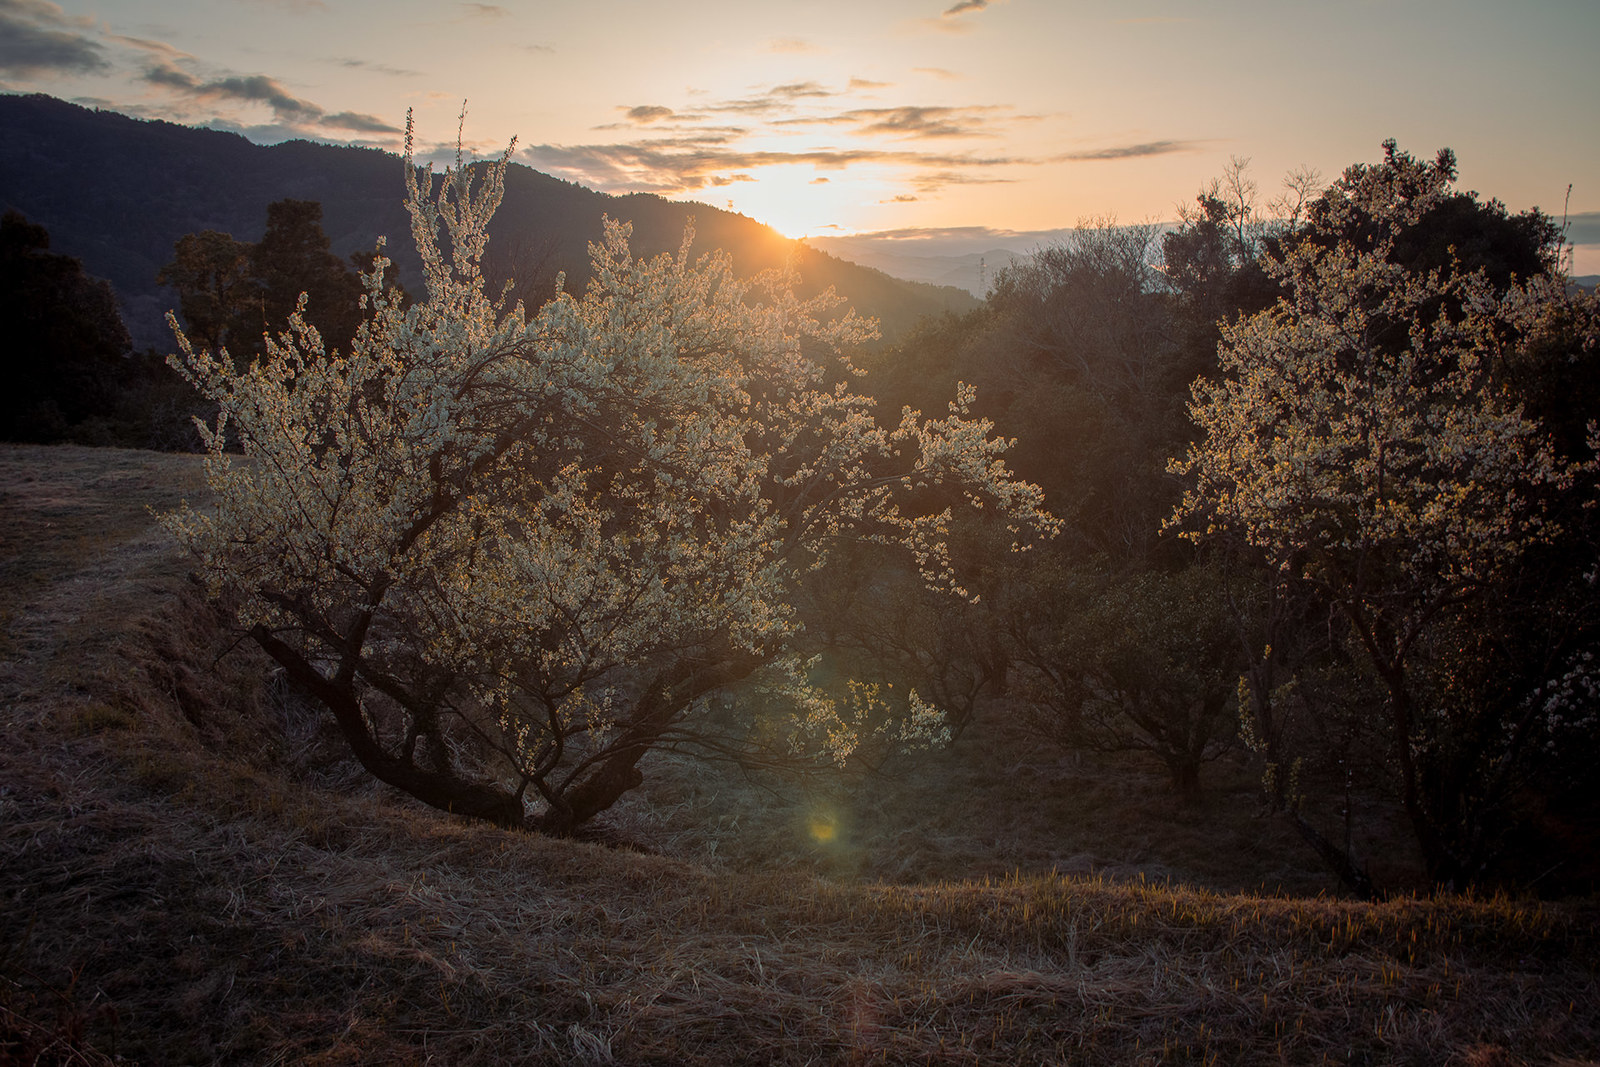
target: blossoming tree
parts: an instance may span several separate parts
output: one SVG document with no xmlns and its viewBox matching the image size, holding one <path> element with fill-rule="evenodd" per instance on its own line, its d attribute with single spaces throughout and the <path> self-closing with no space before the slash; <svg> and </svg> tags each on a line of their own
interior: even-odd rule
<svg viewBox="0 0 1600 1067">
<path fill-rule="evenodd" d="M 504 164 L 448 168 L 436 193 L 406 152 L 406 181 L 413 236 L 426 271 L 427 298 L 404 308 L 384 290 L 384 259 L 366 279 L 366 319 L 347 353 L 330 352 L 300 314 L 248 369 L 180 339 L 174 363 L 220 410 L 205 460 L 216 507 L 182 509 L 166 523 L 195 554 L 214 591 L 235 597 L 243 627 L 301 690 L 327 708 L 355 756 L 374 776 L 436 807 L 510 826 L 571 833 L 641 782 L 640 759 L 653 748 L 716 741 L 696 725 L 708 694 L 764 670 L 798 680 L 794 731 L 842 755 L 861 728 L 839 702 L 807 689 L 795 653 L 794 587 L 843 538 L 865 538 L 904 546 L 930 582 L 960 592 L 943 543 L 952 506 L 983 507 L 1010 526 L 1018 547 L 1052 526 L 1037 489 L 1012 477 L 986 421 L 966 419 L 960 395 L 946 417 L 926 420 L 907 410 L 895 425 L 879 426 L 870 399 L 852 391 L 848 350 L 872 330 L 829 295 L 801 302 L 780 275 L 740 282 L 722 254 L 633 259 L 626 226 L 607 221 L 586 294 L 560 294 L 535 313 L 494 300 L 481 274 L 487 224 L 501 197 Z M 913 698 L 901 734 L 937 733 L 937 712 Z"/>
<path fill-rule="evenodd" d="M 1443 738 L 1454 725 L 1444 698 L 1425 679 L 1417 663 L 1430 654 L 1447 677 L 1452 650 L 1428 643 L 1553 532 L 1550 507 L 1584 466 L 1562 458 L 1513 386 L 1527 343 L 1568 300 L 1560 276 L 1546 273 L 1498 287 L 1481 270 L 1409 268 L 1395 252 L 1420 218 L 1452 196 L 1453 157 L 1425 169 L 1390 149 L 1388 171 L 1356 169 L 1319 204 L 1310 230 L 1267 268 L 1286 288 L 1277 306 L 1224 327 L 1218 377 L 1196 381 L 1191 413 L 1203 437 L 1171 468 L 1190 480 L 1173 522 L 1195 539 L 1230 533 L 1255 549 L 1281 582 L 1297 583 L 1334 610 L 1385 694 L 1382 716 L 1399 795 L 1432 881 L 1459 884 L 1477 876 L 1484 853 L 1452 790 L 1429 788 L 1429 777 L 1441 780 Z M 1483 735 L 1512 737 L 1517 723 L 1508 721 Z"/>
</svg>

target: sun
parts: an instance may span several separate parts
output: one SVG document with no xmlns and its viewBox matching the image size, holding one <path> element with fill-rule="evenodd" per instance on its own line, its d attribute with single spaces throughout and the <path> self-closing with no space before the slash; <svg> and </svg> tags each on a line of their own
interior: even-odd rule
<svg viewBox="0 0 1600 1067">
<path fill-rule="evenodd" d="M 871 226 L 870 219 L 881 212 L 880 201 L 892 198 L 897 185 L 877 168 L 823 169 L 810 164 L 767 166 L 740 180 L 712 190 L 701 190 L 693 197 L 746 215 L 793 239 L 850 232 Z"/>
</svg>

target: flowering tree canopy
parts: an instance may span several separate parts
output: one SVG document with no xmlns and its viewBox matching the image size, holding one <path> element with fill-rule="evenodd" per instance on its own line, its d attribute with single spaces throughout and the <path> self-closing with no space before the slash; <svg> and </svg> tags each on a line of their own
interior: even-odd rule
<svg viewBox="0 0 1600 1067">
<path fill-rule="evenodd" d="M 741 282 L 720 253 L 691 262 L 687 251 L 642 262 L 629 254 L 628 227 L 607 221 L 585 295 L 560 294 L 535 313 L 493 299 L 480 267 L 506 164 L 448 168 L 436 192 L 406 157 L 412 233 L 426 270 L 427 298 L 405 308 L 385 290 L 384 259 L 365 280 L 366 319 L 347 353 L 331 352 L 301 314 L 248 369 L 180 339 L 174 365 L 221 408 L 205 460 L 216 508 L 181 510 L 166 521 L 197 557 L 214 590 L 237 598 L 242 625 L 298 686 L 328 708 L 356 756 L 371 773 L 435 806 L 501 823 L 570 833 L 640 782 L 639 759 L 652 748 L 713 740 L 696 729 L 696 713 L 709 693 L 765 669 L 796 677 L 793 590 L 841 538 L 864 538 L 905 546 L 929 582 L 960 592 L 943 543 L 953 506 L 982 507 L 1010 526 L 1018 547 L 1052 526 L 1037 489 L 1012 477 L 987 422 L 964 418 L 965 390 L 937 420 L 909 411 L 892 427 L 876 423 L 871 399 L 853 392 L 847 350 L 872 332 L 831 295 L 799 301 L 782 275 Z M 854 727 L 840 703 L 810 692 L 797 706 L 797 732 L 847 752 Z M 933 711 L 913 699 L 922 729 L 938 727 Z"/>
<path fill-rule="evenodd" d="M 1484 270 L 1409 265 L 1396 243 L 1414 239 L 1416 221 L 1452 198 L 1453 156 L 1429 168 L 1394 154 L 1384 168 L 1355 169 L 1315 206 L 1311 227 L 1266 268 L 1286 289 L 1276 306 L 1223 328 L 1219 376 L 1195 382 L 1191 413 L 1203 436 L 1172 469 L 1190 481 L 1172 522 L 1194 539 L 1227 533 L 1257 550 L 1281 580 L 1310 584 L 1319 600 L 1337 610 L 1383 687 L 1400 792 L 1431 875 L 1443 882 L 1473 874 L 1419 785 L 1419 766 L 1436 740 L 1438 709 L 1425 706 L 1411 666 L 1419 645 L 1433 628 L 1498 581 L 1531 547 L 1554 534 L 1552 504 L 1586 465 L 1560 454 L 1515 387 L 1530 344 L 1569 302 L 1562 278 L 1552 270 L 1498 284 Z"/>
</svg>

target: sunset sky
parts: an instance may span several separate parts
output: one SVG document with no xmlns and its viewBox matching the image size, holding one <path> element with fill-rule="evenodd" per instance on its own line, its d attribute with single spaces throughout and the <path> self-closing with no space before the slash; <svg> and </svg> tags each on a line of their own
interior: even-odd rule
<svg viewBox="0 0 1600 1067">
<path fill-rule="evenodd" d="M 1463 184 L 1518 210 L 1537 205 L 1560 218 L 1569 182 L 1577 241 L 1600 242 L 1600 4 L 1594 1 L 1360 0 L 1345 3 L 1254 0 L 813 0 L 809 2 L 604 0 L 565 3 L 311 0 L 0 0 L 0 89 L 53 95 L 134 115 L 230 129 L 266 143 L 296 136 L 397 148 L 407 108 L 415 108 L 421 143 L 453 144 L 463 99 L 468 149 L 489 154 L 516 137 L 518 161 L 607 192 L 647 191 L 736 209 L 793 236 L 893 231 L 1039 231 L 1107 215 L 1125 222 L 1168 219 L 1233 157 L 1246 157 L 1267 201 L 1286 172 L 1308 166 L 1331 180 L 1347 163 L 1376 159 L 1386 137 L 1424 158 L 1449 145 L 1460 158 Z M 1580 257 L 1578 273 L 1600 271 L 1600 243 Z"/>
</svg>

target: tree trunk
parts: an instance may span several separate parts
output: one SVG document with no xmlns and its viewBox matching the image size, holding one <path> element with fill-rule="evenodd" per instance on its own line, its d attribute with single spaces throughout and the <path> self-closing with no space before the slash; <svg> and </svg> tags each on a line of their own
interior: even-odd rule
<svg viewBox="0 0 1600 1067">
<path fill-rule="evenodd" d="M 646 753 L 657 747 L 663 737 L 698 697 L 749 675 L 762 660 L 754 654 L 741 654 L 709 664 L 685 662 L 666 670 L 645 690 L 620 738 L 589 772 L 573 782 L 549 810 L 529 823 L 543 833 L 567 837 L 615 804 L 623 796 L 643 783 L 643 775 L 637 766 Z"/>
<path fill-rule="evenodd" d="M 1351 856 L 1344 850 L 1335 845 L 1319 832 L 1296 811 L 1289 808 L 1286 814 L 1291 823 L 1304 840 L 1315 850 L 1323 861 L 1340 879 L 1343 884 L 1362 899 L 1370 901 L 1380 899 L 1381 894 L 1365 870 L 1357 866 Z"/>
<path fill-rule="evenodd" d="M 1413 707 L 1405 682 L 1403 668 L 1379 665 L 1379 670 L 1388 690 L 1389 716 L 1395 750 L 1401 773 L 1401 801 L 1416 840 L 1430 886 L 1454 889 L 1462 873 L 1455 858 L 1446 847 L 1424 799 L 1417 765 L 1411 746 Z"/>
<path fill-rule="evenodd" d="M 527 822 L 521 798 L 499 787 L 468 781 L 449 773 L 420 767 L 409 759 L 389 753 L 370 733 L 353 686 L 328 679 L 295 649 L 258 624 L 251 632 L 252 638 L 288 673 L 289 679 L 327 707 L 356 758 L 370 774 L 434 808 L 454 814 L 484 819 L 509 828 L 523 828 Z"/>
</svg>

